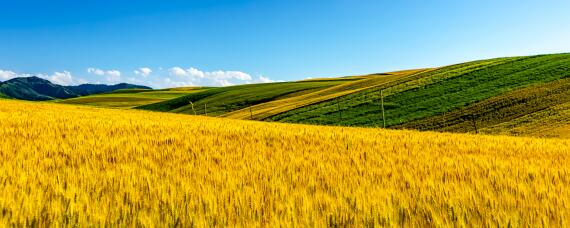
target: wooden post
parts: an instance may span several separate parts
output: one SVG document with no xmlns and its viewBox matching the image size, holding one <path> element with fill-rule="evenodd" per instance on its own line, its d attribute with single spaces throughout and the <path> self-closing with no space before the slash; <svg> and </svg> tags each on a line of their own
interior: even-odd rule
<svg viewBox="0 0 570 228">
<path fill-rule="evenodd" d="M 475 130 L 476 134 L 478 134 L 478 130 L 475 117 L 474 115 L 471 115 L 471 118 L 473 126 Z"/>
<path fill-rule="evenodd" d="M 205 114 L 207 117 L 207 104 L 206 103 L 204 104 L 205 110 Z"/>
<path fill-rule="evenodd" d="M 250 113 L 250 119 L 253 120 L 252 109 L 250 105 L 249 109 Z"/>
<path fill-rule="evenodd" d="M 195 111 L 193 103 L 191 101 L 189 102 L 191 105 L 192 110 L 194 113 L 194 115 L 197 115 L 196 111 Z"/>
<path fill-rule="evenodd" d="M 382 89 L 381 92 L 381 104 L 382 114 L 383 124 L 383 128 L 387 127 L 386 126 L 385 115 L 384 106 L 383 91 Z"/>
</svg>

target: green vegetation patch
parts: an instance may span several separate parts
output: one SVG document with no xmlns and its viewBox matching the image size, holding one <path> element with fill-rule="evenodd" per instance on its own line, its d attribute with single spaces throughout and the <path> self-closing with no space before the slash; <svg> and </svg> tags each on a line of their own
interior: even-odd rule
<svg viewBox="0 0 570 228">
<path fill-rule="evenodd" d="M 489 127 L 516 119 L 532 113 L 541 111 L 560 104 L 570 102 L 570 77 L 565 79 L 554 81 L 548 83 L 535 85 L 517 90 L 516 90 L 469 105 L 465 107 L 438 115 L 414 121 L 411 121 L 394 127 L 398 128 L 454 132 L 474 132 L 479 129 Z"/>
<path fill-rule="evenodd" d="M 217 116 L 254 105 L 274 100 L 286 98 L 291 94 L 307 90 L 322 89 L 348 82 L 345 80 L 331 80 L 329 81 L 289 82 L 278 83 L 256 84 L 243 85 L 217 88 L 213 88 L 174 99 L 143 106 L 136 108 L 147 110 L 173 112 L 191 114 L 197 114 L 202 115 L 207 114 L 211 116 Z M 195 109 L 192 109 L 191 101 Z"/>
<path fill-rule="evenodd" d="M 570 54 L 556 54 L 525 57 L 504 58 L 478 61 L 450 66 L 436 70 L 411 76 L 394 82 L 357 93 L 337 98 L 337 99 L 297 109 L 274 116 L 269 120 L 286 122 L 333 125 L 364 126 L 379 126 L 382 122 L 382 116 L 380 106 L 380 93 L 384 91 L 386 126 L 392 126 L 443 113 L 516 89 L 539 83 L 548 82 L 569 76 Z"/>
</svg>

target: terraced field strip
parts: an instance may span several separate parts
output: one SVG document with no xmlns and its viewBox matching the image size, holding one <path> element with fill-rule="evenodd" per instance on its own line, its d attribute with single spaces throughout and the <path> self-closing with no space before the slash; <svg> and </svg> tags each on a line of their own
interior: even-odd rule
<svg viewBox="0 0 570 228">
<path fill-rule="evenodd" d="M 429 78 L 445 79 L 459 76 L 463 73 L 480 69 L 489 65 L 495 65 L 510 61 L 516 60 L 516 58 L 499 58 L 501 59 L 483 60 L 449 66 L 415 74 L 372 88 L 363 90 L 359 92 L 340 97 L 331 101 L 320 103 L 289 111 L 275 116 L 271 118 L 273 121 L 331 125 L 342 125 L 343 120 L 339 117 L 343 115 L 339 112 L 344 112 L 348 119 L 360 117 L 356 116 L 352 116 L 346 111 L 349 109 L 359 108 L 364 113 L 370 113 L 377 114 L 379 111 L 379 104 L 381 91 L 390 90 L 384 96 L 399 91 L 403 91 L 420 87 L 436 80 Z M 367 121 L 366 125 L 375 125 L 379 120 L 377 116 L 369 116 L 363 117 Z"/>
<path fill-rule="evenodd" d="M 223 115 L 221 116 L 236 119 L 251 119 L 262 120 L 281 113 L 305 106 L 333 99 L 337 97 L 352 93 L 353 93 L 377 86 L 415 74 L 428 71 L 433 69 L 419 69 L 417 70 L 410 70 L 383 74 L 381 75 L 370 75 L 365 77 L 361 80 L 346 83 L 314 92 L 291 97 L 286 99 L 281 99 L 273 101 L 267 102 L 252 106 Z"/>
<path fill-rule="evenodd" d="M 303 82 L 293 82 L 273 83 L 244 85 L 216 88 L 212 88 L 202 92 L 192 94 L 179 98 L 136 108 L 155 111 L 163 111 L 179 113 L 192 114 L 204 115 L 213 116 L 219 116 L 223 114 L 258 104 L 275 100 L 285 99 L 292 94 L 325 89 L 334 86 L 355 81 L 355 79 L 346 80 L 317 81 Z"/>
<path fill-rule="evenodd" d="M 532 86 L 516 90 L 475 103 L 459 109 L 444 113 L 440 115 L 430 117 L 395 126 L 397 128 L 454 132 L 475 132 L 475 128 L 484 128 L 513 120 L 523 116 L 565 103 L 570 102 L 570 77 L 559 80 Z"/>
<path fill-rule="evenodd" d="M 517 57 L 486 60 L 455 65 L 416 75 L 416 79 L 400 82 L 396 81 L 397 84 L 377 87 L 341 97 L 330 101 L 304 107 L 271 117 L 272 121 L 333 125 L 366 126 L 378 126 L 382 119 L 379 101 L 381 91 L 384 91 L 385 110 L 386 122 L 388 126 L 399 125 L 407 122 L 441 114 L 506 92 L 539 83 L 543 83 L 564 78 L 570 73 L 570 54 L 556 54 L 525 57 Z"/>
<path fill-rule="evenodd" d="M 505 122 L 495 125 L 480 129 L 479 132 L 484 134 L 503 135 L 526 136 L 541 137 L 570 138 L 570 102 L 567 102 L 533 113 Z"/>
<path fill-rule="evenodd" d="M 155 90 L 151 91 L 147 90 L 123 90 L 110 93 L 87 96 L 57 101 L 55 102 L 67 104 L 88 105 L 95 106 L 126 109 L 159 102 L 172 99 L 193 93 L 202 91 L 198 89 L 198 90 L 171 91 L 163 90 Z"/>
</svg>

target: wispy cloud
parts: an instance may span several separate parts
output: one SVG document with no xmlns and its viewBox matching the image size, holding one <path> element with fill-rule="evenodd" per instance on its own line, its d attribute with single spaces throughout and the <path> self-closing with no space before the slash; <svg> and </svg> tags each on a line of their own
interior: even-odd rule
<svg viewBox="0 0 570 228">
<path fill-rule="evenodd" d="M 107 82 L 112 83 L 118 83 L 121 79 L 121 72 L 117 70 L 104 70 L 97 68 L 96 68 L 91 67 L 87 69 L 87 73 L 99 76 L 105 76 Z"/>
<path fill-rule="evenodd" d="M 86 82 L 85 80 L 81 79 L 75 79 L 70 71 L 55 72 L 52 74 L 38 73 L 34 74 L 24 73 L 17 73 L 13 71 L 7 70 L 0 70 L 0 80 L 4 81 L 7 80 L 19 77 L 27 77 L 36 76 L 48 80 L 53 83 L 61 85 L 71 85 Z"/>
<path fill-rule="evenodd" d="M 129 71 L 125 74 L 118 70 L 112 69 L 108 70 L 92 67 L 86 69 L 88 76 L 81 78 L 74 77 L 73 73 L 67 70 L 55 72 L 53 74 L 45 73 L 27 74 L 29 73 L 20 73 L 10 70 L 0 70 L 0 81 L 8 80 L 17 77 L 22 77 L 37 76 L 51 81 L 51 82 L 63 85 L 70 85 L 90 83 L 97 83 L 114 84 L 124 82 L 141 85 L 146 85 L 155 88 L 182 87 L 189 86 L 227 86 L 243 84 L 280 82 L 277 80 L 273 80 L 266 76 L 260 75 L 254 77 L 247 73 L 240 71 L 226 71 L 222 70 L 212 71 L 203 71 L 193 67 L 187 68 L 178 67 L 164 68 L 157 68 L 156 71 L 148 67 L 142 67 Z"/>
<path fill-rule="evenodd" d="M 1 70 L 0 68 L 0 80 L 5 81 L 3 80 L 8 80 L 13 78 L 18 77 L 18 73 L 17 75 L 15 72 L 7 70 Z"/>
<path fill-rule="evenodd" d="M 228 86 L 236 84 L 243 84 L 248 83 L 252 80 L 252 76 L 244 72 L 238 71 L 222 71 L 222 70 L 207 72 L 209 71 L 202 71 L 193 67 L 185 69 L 180 67 L 171 67 L 169 71 L 170 76 L 174 76 L 178 77 L 178 79 L 191 84 L 201 85 L 222 86 Z"/>
<path fill-rule="evenodd" d="M 139 75 L 145 77 L 149 76 L 152 72 L 152 69 L 151 69 L 147 67 L 142 67 L 134 71 L 135 75 Z"/>
<path fill-rule="evenodd" d="M 54 74 L 45 76 L 42 77 L 52 82 L 53 83 L 61 85 L 65 85 L 65 86 L 74 84 L 74 79 L 72 75 L 69 71 L 65 71 L 61 72 L 55 72 Z"/>
</svg>

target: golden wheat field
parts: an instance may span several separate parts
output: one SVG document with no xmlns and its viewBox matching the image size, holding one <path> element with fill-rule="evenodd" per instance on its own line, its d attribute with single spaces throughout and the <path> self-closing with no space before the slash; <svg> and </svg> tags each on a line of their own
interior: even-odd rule
<svg viewBox="0 0 570 228">
<path fill-rule="evenodd" d="M 137 111 L 104 109 L 66 105 L 0 100 L 0 225 L 71 226 L 109 225 L 114 226 L 248 226 L 425 226 L 456 225 L 567 226 L 570 219 L 570 141 L 555 139 L 542 139 L 353 128 L 327 127 L 280 124 Z"/>
</svg>

